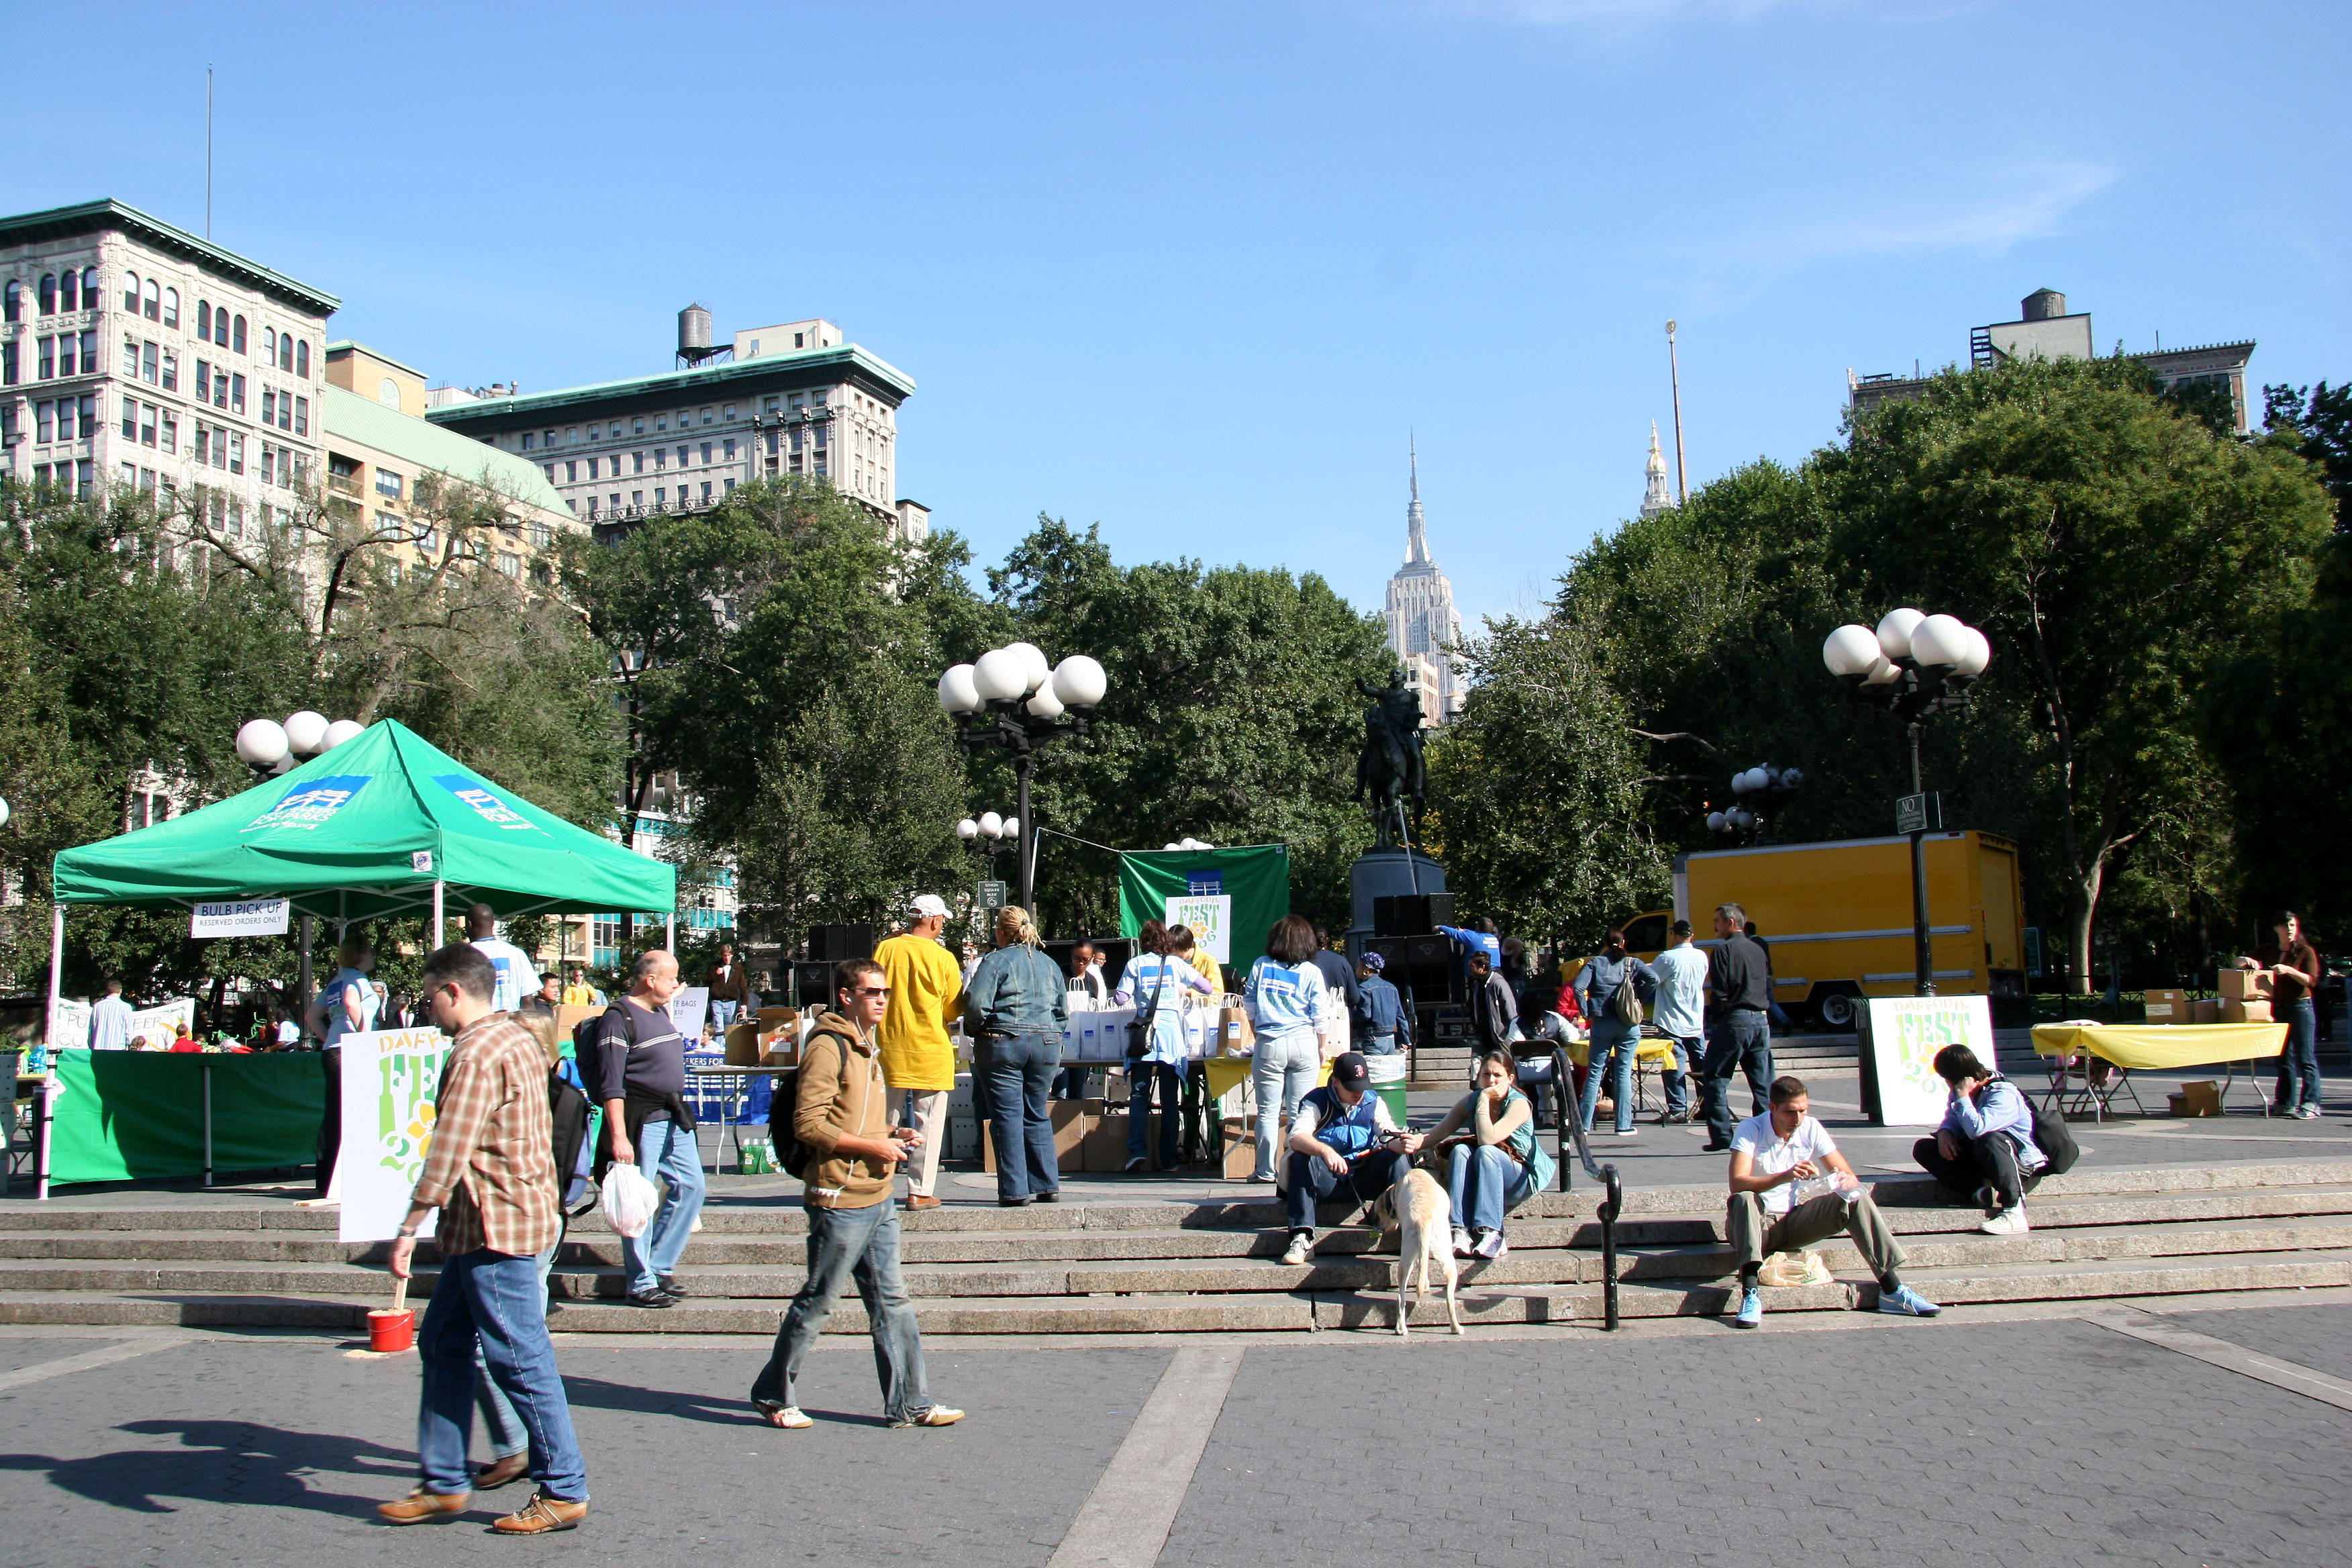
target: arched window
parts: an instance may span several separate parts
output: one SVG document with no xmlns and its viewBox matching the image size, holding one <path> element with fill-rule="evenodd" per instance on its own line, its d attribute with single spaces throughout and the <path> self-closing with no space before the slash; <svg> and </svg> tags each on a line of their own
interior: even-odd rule
<svg viewBox="0 0 2352 1568">
<path fill-rule="evenodd" d="M 274 329 L 265 327 L 262 335 L 262 349 L 265 365 L 274 367 L 277 363 L 277 334 Z"/>
<path fill-rule="evenodd" d="M 233 352 L 242 354 L 247 352 L 247 321 L 241 314 L 234 318 L 231 345 Z"/>
<path fill-rule="evenodd" d="M 95 310 L 99 308 L 100 291 L 98 268 L 93 266 L 83 268 L 81 275 L 81 291 L 85 308 Z"/>
<path fill-rule="evenodd" d="M 299 379 L 307 379 L 310 374 L 309 361 L 310 359 L 307 340 L 301 340 L 297 342 L 297 353 L 296 374 Z"/>
<path fill-rule="evenodd" d="M 200 300 L 196 320 L 196 334 L 201 341 L 210 342 L 212 336 L 212 309 L 207 301 Z"/>
<path fill-rule="evenodd" d="M 145 301 L 144 312 L 149 321 L 160 320 L 160 287 L 156 280 L 150 279 L 145 285 L 144 298 Z"/>
<path fill-rule="evenodd" d="M 38 287 L 39 311 L 44 315 L 55 312 L 57 306 L 57 279 L 54 274 L 46 274 L 41 278 Z"/>
<path fill-rule="evenodd" d="M 168 328 L 175 328 L 179 325 L 180 305 L 180 297 L 176 289 L 165 289 L 162 324 Z"/>
<path fill-rule="evenodd" d="M 19 281 L 12 279 L 5 283 L 5 289 L 0 289 L 0 321 L 14 322 L 22 319 L 22 286 Z"/>
<path fill-rule="evenodd" d="M 80 307 L 78 273 L 71 268 L 61 275 L 59 309 L 65 311 L 77 311 Z"/>
<path fill-rule="evenodd" d="M 139 310 L 140 280 L 136 272 L 126 272 L 124 289 L 124 309 L 134 314 Z"/>
</svg>

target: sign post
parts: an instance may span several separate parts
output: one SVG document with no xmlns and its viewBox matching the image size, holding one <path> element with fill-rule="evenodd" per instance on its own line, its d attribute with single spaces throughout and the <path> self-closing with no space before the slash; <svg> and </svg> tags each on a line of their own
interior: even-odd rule
<svg viewBox="0 0 2352 1568">
<path fill-rule="evenodd" d="M 1896 805 L 1896 832 L 1909 836 L 1914 907 L 1915 965 L 1915 994 L 1920 996 L 1934 996 L 1935 987 L 1924 850 L 1926 834 L 1942 829 L 1939 793 L 1923 792 L 1898 798 Z"/>
<path fill-rule="evenodd" d="M 991 879 L 980 881 L 977 887 L 976 908 L 981 910 L 991 911 L 1005 907 L 1007 886 L 1005 880 Z"/>
</svg>

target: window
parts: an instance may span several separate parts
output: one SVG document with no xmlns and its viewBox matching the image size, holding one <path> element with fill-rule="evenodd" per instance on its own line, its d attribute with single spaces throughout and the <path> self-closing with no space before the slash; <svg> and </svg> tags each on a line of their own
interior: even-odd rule
<svg viewBox="0 0 2352 1568">
<path fill-rule="evenodd" d="M 177 391 L 177 363 L 176 353 L 165 349 L 161 354 L 161 379 L 160 384 L 164 391 Z"/>
<path fill-rule="evenodd" d="M 241 355 L 247 353 L 247 321 L 241 314 L 234 317 L 229 345 L 233 352 Z"/>
<path fill-rule="evenodd" d="M 520 448 L 524 450 L 533 449 L 535 437 L 532 432 L 523 432 L 520 437 Z"/>
<path fill-rule="evenodd" d="M 179 325 L 180 314 L 180 298 L 176 289 L 165 289 L 164 293 L 162 323 L 164 327 L 176 329 Z"/>
<path fill-rule="evenodd" d="M 60 426 L 63 438 L 74 438 L 78 433 L 79 438 L 94 439 L 98 432 L 98 398 L 96 395 L 86 395 L 79 400 L 79 431 L 68 427 L 72 424 L 67 405 L 61 400 L 59 406 Z"/>
<path fill-rule="evenodd" d="M 60 293 L 59 307 L 62 311 L 75 311 L 81 308 L 77 273 L 69 268 L 60 278 Z M 89 303 L 94 308 L 97 302 L 93 297 Z"/>
<path fill-rule="evenodd" d="M 211 374 L 209 362 L 200 359 L 195 365 L 193 391 L 195 400 L 200 403 L 210 402 L 210 391 Z"/>
<path fill-rule="evenodd" d="M 23 305 L 23 289 L 20 281 L 11 279 L 0 289 L 0 321 L 15 322 L 22 320 Z"/>
<path fill-rule="evenodd" d="M 126 272 L 124 289 L 124 310 L 135 315 L 138 310 L 140 296 L 140 279 L 136 272 Z M 45 277 L 43 283 L 43 308 L 45 311 L 54 309 L 54 298 L 50 291 L 50 280 Z"/>
<path fill-rule="evenodd" d="M 18 359 L 18 344 L 13 341 L 0 345 L 0 384 L 14 385 L 19 381 Z"/>
<path fill-rule="evenodd" d="M 128 380 L 134 380 L 138 377 L 139 346 L 136 339 L 125 338 L 121 375 Z"/>
<path fill-rule="evenodd" d="M 159 345 L 150 341 L 143 343 L 142 353 L 142 378 L 152 384 L 159 382 Z"/>
<path fill-rule="evenodd" d="M 98 373 L 98 331 L 94 329 L 81 333 L 79 339 L 82 374 L 93 374 Z"/>
<path fill-rule="evenodd" d="M 580 434 L 578 426 L 566 427 L 564 438 L 566 445 L 577 444 Z"/>
<path fill-rule="evenodd" d="M 556 432 L 551 429 L 545 432 L 542 438 L 542 446 L 551 448 L 557 444 Z"/>
<path fill-rule="evenodd" d="M 593 480 L 598 478 L 599 470 L 599 459 L 592 456 L 587 461 L 588 478 Z"/>
<path fill-rule="evenodd" d="M 242 413 L 246 407 L 246 377 L 240 374 L 231 377 L 231 394 L 229 405 L 233 411 Z"/>
<path fill-rule="evenodd" d="M 71 334 L 61 334 L 56 339 L 58 357 L 58 373 L 60 376 L 70 376 L 76 374 L 76 338 Z"/>
<path fill-rule="evenodd" d="M 425 525 L 421 530 L 415 542 L 419 552 L 429 555 L 438 548 L 437 530 L 430 525 Z"/>
<path fill-rule="evenodd" d="M 141 407 L 141 416 L 139 440 L 141 444 L 151 447 L 156 446 L 156 421 L 158 410 L 155 405 L 142 403 Z"/>
<path fill-rule="evenodd" d="M 568 500 L 565 506 L 576 515 L 578 511 L 578 503 L 576 500 Z"/>
<path fill-rule="evenodd" d="M 80 275 L 83 308 L 94 310 L 99 308 L 100 295 L 99 270 L 94 265 L 83 268 Z"/>
<path fill-rule="evenodd" d="M 162 411 L 160 416 L 160 446 L 162 450 L 168 453 L 177 452 L 177 422 L 176 412 L 167 408 Z"/>
<path fill-rule="evenodd" d="M 656 432 L 666 430 L 667 426 L 667 419 L 666 415 L 656 416 L 655 428 Z"/>
<path fill-rule="evenodd" d="M 616 491 L 608 497 L 608 507 L 612 511 L 616 512 L 620 511 L 621 501 L 620 495 Z"/>
<path fill-rule="evenodd" d="M 294 400 L 294 433 L 300 435 L 308 435 L 308 398 L 297 396 Z"/>
<path fill-rule="evenodd" d="M 712 409 L 706 405 L 701 411 L 701 423 L 707 426 L 712 422 L 713 416 Z"/>
<path fill-rule="evenodd" d="M 137 429 L 137 403 L 135 399 L 127 396 L 121 399 L 121 435 L 125 440 L 135 440 Z"/>
<path fill-rule="evenodd" d="M 375 471 L 375 489 L 378 494 L 396 501 L 402 499 L 404 492 L 404 476 L 379 467 Z"/>
<path fill-rule="evenodd" d="M 592 518 L 598 516 L 599 498 L 592 494 L 588 498 L 588 515 Z"/>
<path fill-rule="evenodd" d="M 642 508 L 644 501 L 644 492 L 640 490 L 631 490 L 630 495 L 630 503 L 633 508 Z"/>
<path fill-rule="evenodd" d="M 546 478 L 551 484 L 554 482 L 555 476 L 554 471 L 554 466 L 551 463 L 543 466 Z"/>
<path fill-rule="evenodd" d="M 545 550 L 551 546 L 552 538 L 551 527 L 543 521 L 533 521 L 530 526 L 530 543 L 535 550 Z"/>
<path fill-rule="evenodd" d="M 729 421 L 733 420 L 736 413 L 735 405 L 730 404 L 723 406 L 722 417 Z"/>
<path fill-rule="evenodd" d="M 578 464 L 576 460 L 568 460 L 565 464 L 565 483 L 575 483 L 578 479 Z"/>
<path fill-rule="evenodd" d="M 375 513 L 374 536 L 380 539 L 395 540 L 404 536 L 405 531 L 399 518 L 394 514 L 380 510 Z"/>
<path fill-rule="evenodd" d="M 55 438 L 55 423 L 53 405 L 49 400 L 39 400 L 34 405 L 37 423 L 37 444 L 49 445 Z"/>
<path fill-rule="evenodd" d="M 260 453 L 259 474 L 265 483 L 276 482 L 276 448 L 266 442 L 261 445 Z"/>
<path fill-rule="evenodd" d="M 713 444 L 709 442 L 703 442 L 700 447 L 701 462 L 707 467 L 712 460 Z"/>
<path fill-rule="evenodd" d="M 660 471 L 667 466 L 667 447 L 655 448 L 654 455 L 654 465 L 656 471 Z"/>
<path fill-rule="evenodd" d="M 244 470 L 244 455 L 245 438 L 242 434 L 231 433 L 228 437 L 229 458 L 228 469 L 231 474 L 242 474 Z"/>
<path fill-rule="evenodd" d="M 499 552 L 496 560 L 497 570 L 510 578 L 519 578 L 520 574 L 520 563 L 519 555 L 512 552 Z"/>
<path fill-rule="evenodd" d="M 730 462 L 737 457 L 736 449 L 737 444 L 735 439 L 726 439 L 723 445 L 723 458 Z"/>
<path fill-rule="evenodd" d="M 156 280 L 150 279 L 144 285 L 144 314 L 149 321 L 161 321 L 161 304 L 160 287 Z"/>
<path fill-rule="evenodd" d="M 828 391 L 820 389 L 815 391 L 812 394 L 813 406 L 822 408 L 827 406 L 828 395 Z"/>
<path fill-rule="evenodd" d="M 645 454 L 642 450 L 633 454 L 634 466 L 632 472 L 642 473 L 645 469 Z"/>
<path fill-rule="evenodd" d="M 198 467 L 208 463 L 213 444 L 213 428 L 200 420 L 196 426 L 194 456 Z"/>
<path fill-rule="evenodd" d="M 40 380 L 53 379 L 55 375 L 55 338 L 42 335 L 37 341 L 37 375 Z"/>
<path fill-rule="evenodd" d="M 723 480 L 725 492 L 731 494 L 732 490 L 736 488 L 737 480 L 731 478 Z"/>
<path fill-rule="evenodd" d="M 667 508 L 667 491 L 666 487 L 658 487 L 654 490 L 655 500 L 654 504 L 657 510 Z"/>
<path fill-rule="evenodd" d="M 713 485 L 709 481 L 704 481 L 701 485 L 700 500 L 706 504 L 711 501 L 712 498 Z"/>
<path fill-rule="evenodd" d="M 296 360 L 295 372 L 298 377 L 308 380 L 310 373 L 310 357 L 307 340 L 298 340 L 296 347 Z"/>
<path fill-rule="evenodd" d="M 799 395 L 792 395 L 789 399 L 789 406 L 791 410 L 797 412 L 803 410 L 804 399 Z"/>
<path fill-rule="evenodd" d="M 212 309 L 207 301 L 200 300 L 196 318 L 196 334 L 201 341 L 210 341 L 212 336 Z"/>
<path fill-rule="evenodd" d="M 276 407 L 277 393 L 270 389 L 264 389 L 261 395 L 262 423 L 266 426 L 273 426 L 277 423 Z"/>
<path fill-rule="evenodd" d="M 633 422 L 633 434 L 642 436 L 646 431 L 646 423 L 643 417 L 637 417 Z M 13 315 L 10 319 L 14 319 Z"/>
</svg>

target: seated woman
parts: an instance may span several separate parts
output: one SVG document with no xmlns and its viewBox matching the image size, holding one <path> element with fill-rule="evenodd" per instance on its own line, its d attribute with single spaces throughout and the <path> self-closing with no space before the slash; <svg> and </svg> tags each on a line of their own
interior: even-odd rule
<svg viewBox="0 0 2352 1568">
<path fill-rule="evenodd" d="M 1549 1183 L 1556 1173 L 1556 1162 L 1536 1136 L 1531 1103 L 1513 1084 L 1513 1062 L 1507 1052 L 1495 1051 L 1480 1058 L 1471 1095 L 1457 1104 L 1427 1137 L 1432 1145 L 1448 1148 L 1454 1247 L 1457 1256 L 1499 1259 L 1508 1251 L 1503 1232 L 1505 1214 Z"/>
</svg>

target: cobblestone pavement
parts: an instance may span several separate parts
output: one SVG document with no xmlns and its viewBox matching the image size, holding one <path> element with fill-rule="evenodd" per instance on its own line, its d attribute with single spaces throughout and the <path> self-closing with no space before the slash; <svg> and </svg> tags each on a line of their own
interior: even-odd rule
<svg viewBox="0 0 2352 1568">
<path fill-rule="evenodd" d="M 1851 1318 L 1848 1331 L 1702 1331 L 1678 1337 L 1519 1341 L 1344 1334 L 1247 1350 L 1159 1563 L 1168 1568 L 1441 1561 L 1477 1564 L 1937 1565 L 2343 1563 L 2352 1530 L 2352 1415 L 2077 1320 L 1921 1323 Z M 520 1501 L 522 1489 L 487 1495 L 469 1520 L 385 1537 L 369 1511 L 412 1477 L 415 1359 L 353 1356 L 340 1339 L 198 1336 L 137 1357 L 0 1390 L 0 1568 L 82 1568 L 90 1563 L 326 1565 L 388 1552 L 422 1565 L 527 1551 L 664 1568 L 740 1563 L 1044 1565 L 1155 1388 L 1177 1338 L 1141 1346 L 929 1347 L 934 1392 L 972 1412 L 962 1426 L 933 1432 L 881 1429 L 870 1357 L 858 1343 L 817 1351 L 803 1394 L 818 1427 L 787 1434 L 751 1425 L 740 1399 L 762 1350 L 740 1341 L 694 1346 L 566 1342 L 560 1352 L 590 1465 L 595 1510 L 583 1531 L 524 1548 L 484 1533 L 494 1506 Z M 2186 1312 L 2181 1326 L 2340 1372 L 2352 1305 Z M 117 1339 L 0 1332 L 0 1365 L 34 1368 Z"/>
</svg>

